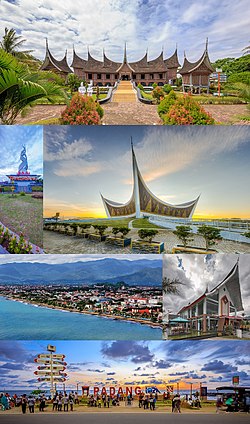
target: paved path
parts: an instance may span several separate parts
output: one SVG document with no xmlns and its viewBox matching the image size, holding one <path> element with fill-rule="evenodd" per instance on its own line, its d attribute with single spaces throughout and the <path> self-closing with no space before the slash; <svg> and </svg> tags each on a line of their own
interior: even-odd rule
<svg viewBox="0 0 250 424">
<path fill-rule="evenodd" d="M 81 424 L 85 423 L 92 424 L 118 424 L 167 424 L 177 424 L 181 423 L 186 424 L 212 424 L 245 424 L 249 423 L 249 414 L 235 413 L 231 413 L 209 414 L 196 411 L 192 413 L 186 413 L 176 414 L 147 410 L 149 411 L 133 412 L 112 412 L 107 411 L 85 412 L 81 413 L 77 412 L 62 413 L 38 413 L 32 414 L 26 413 L 25 415 L 8 413 L 0 413 L 1 419 L 1 424 L 11 424 L 15 423 L 22 424 L 49 424 L 67 424 L 72 421 L 75 424 Z"/>
<path fill-rule="evenodd" d="M 112 100 L 112 102 L 125 103 L 136 103 L 137 101 L 136 93 L 130 81 L 122 81 L 118 84 L 117 88 L 114 93 Z"/>
<path fill-rule="evenodd" d="M 43 240 L 43 245 L 46 253 L 55 254 L 65 254 L 69 253 L 76 254 L 122 254 L 139 254 L 139 251 L 135 251 L 127 247 L 123 248 L 110 245 L 103 242 L 97 242 L 79 237 L 66 235 L 51 231 L 44 231 Z M 250 244 L 236 242 L 222 239 L 215 248 L 219 253 L 250 253 Z M 154 240 L 164 242 L 165 249 L 165 253 L 171 253 L 174 246 L 180 242 L 171 230 L 159 230 L 159 233 L 154 238 Z M 204 239 L 200 236 L 193 233 L 194 243 L 195 246 L 204 248 Z M 129 236 L 133 239 L 138 239 L 138 229 L 133 229 L 129 232 Z M 107 234 L 112 230 L 108 229 Z"/>
<path fill-rule="evenodd" d="M 157 112 L 157 105 L 148 105 L 138 101 L 133 103 L 121 103 L 113 102 L 102 105 L 104 112 L 103 124 L 108 125 L 162 125 L 162 121 L 161 121 Z"/>
</svg>

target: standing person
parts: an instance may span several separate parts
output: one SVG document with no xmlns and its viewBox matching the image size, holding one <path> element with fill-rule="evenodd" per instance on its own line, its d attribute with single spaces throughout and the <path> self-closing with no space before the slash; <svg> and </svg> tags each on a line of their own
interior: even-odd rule
<svg viewBox="0 0 250 424">
<path fill-rule="evenodd" d="M 69 395 L 69 401 L 70 407 L 70 411 L 73 411 L 74 399 L 72 395 Z"/>
<path fill-rule="evenodd" d="M 111 398 L 108 394 L 107 399 L 107 405 L 109 409 L 110 406 L 110 402 Z"/>
<path fill-rule="evenodd" d="M 35 402 L 34 398 L 30 395 L 28 399 L 28 405 L 30 413 L 34 413 L 34 408 Z"/>
<path fill-rule="evenodd" d="M 143 403 L 143 397 L 144 397 L 143 393 L 140 393 L 139 396 L 139 408 L 141 408 Z"/>
<path fill-rule="evenodd" d="M 53 411 L 56 410 L 57 412 L 58 406 L 58 402 L 59 396 L 56 394 L 53 399 Z"/>
<path fill-rule="evenodd" d="M 44 412 L 45 404 L 45 397 L 42 395 L 40 399 L 39 411 L 42 412 Z"/>
<path fill-rule="evenodd" d="M 63 395 L 59 394 L 58 403 L 58 411 L 62 411 L 62 396 Z"/>
<path fill-rule="evenodd" d="M 153 396 L 154 395 L 150 394 L 149 402 L 150 406 L 150 410 L 153 410 Z"/>
<path fill-rule="evenodd" d="M 220 413 L 218 412 L 222 409 L 223 403 L 223 401 L 221 397 L 219 396 L 218 395 L 216 402 L 216 413 Z"/>
<path fill-rule="evenodd" d="M 181 408 L 180 410 L 181 404 L 180 395 L 178 394 L 173 398 L 172 403 L 172 412 L 176 412 L 181 413 Z"/>
<path fill-rule="evenodd" d="M 21 403 L 22 413 L 24 414 L 26 413 L 27 401 L 26 394 L 24 394 L 23 396 L 22 394 Z"/>
<path fill-rule="evenodd" d="M 79 401 L 78 394 L 76 391 L 74 397 L 75 404 L 79 404 Z"/>
<path fill-rule="evenodd" d="M 227 407 L 227 408 L 226 412 L 233 412 L 234 410 L 233 403 L 234 401 L 232 395 L 230 395 L 227 399 L 225 403 Z"/>
<path fill-rule="evenodd" d="M 66 393 L 65 394 L 63 398 L 64 408 L 64 412 L 68 412 L 68 407 L 69 399 Z"/>
<path fill-rule="evenodd" d="M 156 406 L 156 401 L 157 403 L 158 396 L 155 395 L 153 399 L 153 410 L 155 410 Z"/>
</svg>

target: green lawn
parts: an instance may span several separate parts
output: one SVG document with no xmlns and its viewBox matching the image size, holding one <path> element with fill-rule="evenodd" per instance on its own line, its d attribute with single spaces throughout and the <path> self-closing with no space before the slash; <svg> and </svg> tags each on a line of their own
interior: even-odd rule
<svg viewBox="0 0 250 424">
<path fill-rule="evenodd" d="M 134 219 L 132 224 L 133 228 L 158 228 L 162 229 L 163 228 L 149 222 L 148 219 L 144 218 L 137 218 L 139 219 Z"/>
<path fill-rule="evenodd" d="M 24 237 L 33 243 L 42 248 L 42 237 L 43 215 L 43 204 L 41 199 L 35 199 L 31 197 L 32 196 L 27 194 L 24 196 L 16 195 L 16 197 L 12 197 L 11 195 L 7 194 L 0 194 L 0 221 L 7 227 L 11 230 L 20 235 L 21 231 L 23 233 Z"/>
<path fill-rule="evenodd" d="M 110 227 L 128 227 L 128 224 L 131 220 L 131 218 L 124 218 L 122 219 L 113 219 L 115 220 L 109 219 L 87 219 L 83 222 L 85 223 L 88 223 L 96 225 L 106 225 Z M 77 224 L 77 221 L 76 222 Z M 79 223 L 80 225 L 80 222 Z"/>
</svg>

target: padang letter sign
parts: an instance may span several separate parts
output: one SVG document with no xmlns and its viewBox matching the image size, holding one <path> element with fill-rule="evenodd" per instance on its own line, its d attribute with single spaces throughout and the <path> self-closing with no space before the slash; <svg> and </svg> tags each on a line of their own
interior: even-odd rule
<svg viewBox="0 0 250 424">
<path fill-rule="evenodd" d="M 96 396 L 101 395 L 99 396 L 108 395 L 113 396 L 117 395 L 124 396 L 134 395 L 132 394 L 138 395 L 142 392 L 142 388 L 139 386 L 134 386 L 136 387 L 131 386 L 123 388 L 124 387 L 119 387 L 117 388 L 113 386 L 108 387 L 108 388 L 104 386 L 101 388 L 97 386 L 93 386 L 93 395 Z M 83 395 L 84 393 L 84 387 L 86 391 L 86 386 L 83 386 L 82 389 Z"/>
</svg>

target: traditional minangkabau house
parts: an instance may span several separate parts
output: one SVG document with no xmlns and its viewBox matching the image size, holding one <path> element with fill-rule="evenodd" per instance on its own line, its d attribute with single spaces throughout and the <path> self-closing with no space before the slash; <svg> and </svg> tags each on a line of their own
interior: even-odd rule
<svg viewBox="0 0 250 424">
<path fill-rule="evenodd" d="M 127 58 L 127 51 L 125 43 L 123 62 L 115 62 L 107 58 L 105 52 L 103 52 L 103 61 L 96 60 L 91 55 L 89 51 L 87 60 L 81 59 L 73 49 L 73 60 L 71 66 L 78 77 L 88 81 L 92 80 L 94 85 L 104 86 L 105 85 L 113 85 L 119 80 L 132 80 L 137 84 L 139 83 L 145 86 L 151 86 L 154 82 L 161 86 L 170 81 L 174 82 L 177 74 L 177 70 L 180 65 L 178 61 L 177 49 L 171 57 L 163 60 L 163 51 L 155 60 L 148 60 L 148 55 L 147 51 L 141 60 L 134 62 L 129 62 Z"/>
<path fill-rule="evenodd" d="M 227 276 L 216 286 L 210 291 L 206 290 L 206 292 L 187 306 L 183 307 L 178 313 L 178 316 L 189 321 L 189 328 L 195 330 L 203 332 L 212 331 L 216 331 L 219 333 L 223 333 L 223 331 L 227 326 L 231 325 L 235 328 L 239 327 L 243 318 L 236 314 L 244 310 L 242 302 L 241 291 L 239 279 L 239 263 L 237 262 Z"/>
<path fill-rule="evenodd" d="M 177 48 L 172 56 L 166 59 L 163 58 L 163 51 L 155 60 L 149 60 L 147 51 L 141 60 L 134 62 L 129 62 L 127 58 L 127 50 L 125 44 L 123 62 L 116 62 L 109 59 L 103 51 L 103 61 L 95 59 L 88 50 L 87 60 L 78 56 L 73 47 L 73 60 L 71 66 L 75 74 L 81 79 L 88 82 L 92 80 L 94 85 L 104 86 L 107 85 L 113 86 L 119 80 L 132 80 L 137 84 L 139 83 L 145 86 L 150 86 L 154 83 L 161 85 L 171 82 L 172 84 L 176 80 L 177 70 L 180 65 L 178 59 Z M 40 70 L 51 70 L 65 77 L 72 72 L 67 63 L 66 54 L 63 59 L 59 61 L 54 58 L 49 49 L 47 39 L 46 42 L 46 53 L 44 61 Z"/>
<path fill-rule="evenodd" d="M 113 86 L 117 81 L 124 80 L 134 81 L 136 84 L 140 84 L 146 86 L 151 86 L 155 83 L 161 86 L 167 83 L 174 84 L 177 78 L 177 73 L 181 74 L 183 85 L 183 91 L 196 91 L 200 93 L 202 88 L 206 88 L 209 93 L 209 77 L 214 70 L 211 64 L 208 53 L 208 40 L 206 43 L 205 51 L 199 60 L 193 63 L 188 61 L 185 55 L 183 66 L 179 70 L 180 64 L 178 59 L 177 48 L 171 57 L 164 59 L 163 50 L 157 58 L 149 60 L 147 51 L 141 60 L 133 62 L 128 61 L 126 43 L 124 49 L 123 62 L 116 62 L 109 59 L 103 50 L 103 61 L 94 58 L 88 49 L 87 59 L 84 59 L 77 55 L 73 46 L 73 60 L 70 68 L 67 62 L 67 52 L 62 60 L 56 60 L 50 51 L 46 39 L 46 52 L 44 61 L 40 70 L 50 70 L 55 72 L 66 78 L 68 74 L 73 72 L 81 79 L 87 82 L 93 81 L 93 85 L 104 86 Z"/>
<path fill-rule="evenodd" d="M 210 76 L 214 71 L 214 70 L 210 61 L 208 53 L 208 41 L 207 39 L 204 52 L 200 59 L 195 62 L 189 62 L 184 53 L 184 62 L 182 68 L 178 71 L 182 78 L 182 82 L 183 92 L 188 91 L 201 93 L 201 91 L 204 87 L 207 91 L 207 95 L 209 92 L 210 80 Z"/>
<path fill-rule="evenodd" d="M 66 79 L 68 75 L 68 74 L 72 73 L 72 71 L 68 65 L 67 60 L 67 51 L 66 49 L 65 55 L 62 60 L 56 60 L 51 53 L 48 46 L 48 41 L 46 38 L 46 49 L 45 58 L 43 63 L 40 68 L 40 70 L 49 71 L 50 71 L 54 72 L 58 74 L 62 77 Z"/>
</svg>

